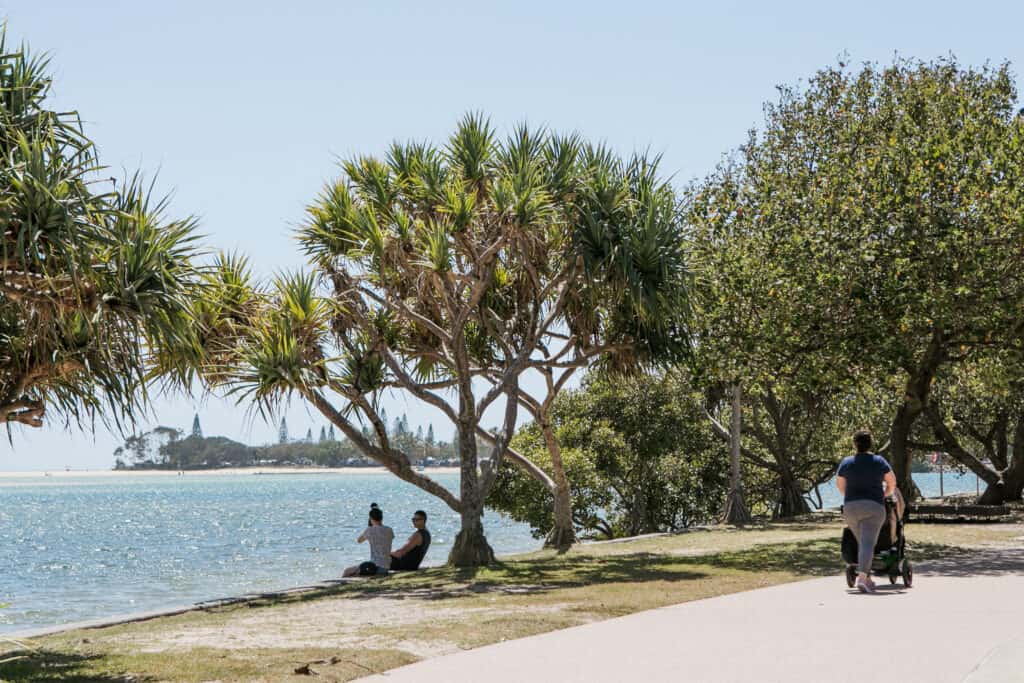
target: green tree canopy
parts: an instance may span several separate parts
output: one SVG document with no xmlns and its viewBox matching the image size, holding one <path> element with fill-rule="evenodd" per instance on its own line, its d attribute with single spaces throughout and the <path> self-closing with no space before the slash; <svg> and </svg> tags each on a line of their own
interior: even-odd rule
<svg viewBox="0 0 1024 683">
<path fill-rule="evenodd" d="M 147 399 L 147 382 L 160 374 L 173 383 L 185 384 L 186 363 L 167 364 L 165 358 L 185 358 L 192 339 L 188 304 L 198 296 L 199 277 L 192 261 L 196 251 L 193 219 L 166 218 L 166 202 L 155 200 L 138 175 L 112 186 L 98 178 L 102 168 L 75 112 L 60 113 L 47 108 L 49 59 L 7 46 L 6 29 L 0 35 L 0 247 L 0 415 L 5 423 L 40 427 L 45 414 L 75 421 L 96 417 L 119 425 L 134 418 Z"/>
<path fill-rule="evenodd" d="M 550 414 L 563 452 L 574 501 L 574 523 L 581 532 L 610 537 L 679 529 L 716 518 L 725 495 L 728 476 L 727 447 L 712 434 L 704 414 L 702 394 L 687 384 L 681 372 L 665 376 L 644 373 L 627 377 L 590 375 L 581 389 L 560 394 Z M 555 525 L 550 491 L 507 463 L 490 501 L 496 508 L 530 524 L 537 535 L 544 535 Z M 548 450 L 538 425 L 532 423 L 518 432 L 513 446 L 545 467 Z"/>
<path fill-rule="evenodd" d="M 804 89 L 782 88 L 779 100 L 767 106 L 764 131 L 752 134 L 737 156 L 693 192 L 692 212 L 715 297 L 704 312 L 709 322 L 702 343 L 715 351 L 708 372 L 750 376 L 755 381 L 773 374 L 797 379 L 796 385 L 812 391 L 833 391 L 851 378 L 880 385 L 895 379 L 902 397 L 891 417 L 888 450 L 904 493 L 915 492 L 910 471 L 912 425 L 926 408 L 935 376 L 943 366 L 967 361 L 976 349 L 1019 348 L 1023 326 L 1024 276 L 1019 265 L 1024 246 L 1024 128 L 1015 117 L 1016 89 L 1008 67 L 972 69 L 947 59 L 926 63 L 899 60 L 886 68 L 868 65 L 856 71 L 841 66 L 817 72 Z"/>
</svg>

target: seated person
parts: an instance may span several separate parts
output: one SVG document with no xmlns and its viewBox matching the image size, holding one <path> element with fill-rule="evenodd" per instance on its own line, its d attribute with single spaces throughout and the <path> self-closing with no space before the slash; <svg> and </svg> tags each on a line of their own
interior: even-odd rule
<svg viewBox="0 0 1024 683">
<path fill-rule="evenodd" d="M 381 509 L 374 504 L 369 511 L 369 527 L 356 539 L 359 544 L 369 540 L 371 560 L 345 569 L 343 573 L 344 578 L 359 575 L 365 576 L 379 574 L 386 574 L 391 564 L 391 550 L 394 533 L 390 527 L 383 525 L 383 514 Z"/>
<path fill-rule="evenodd" d="M 415 531 L 409 538 L 406 544 L 399 549 L 391 553 L 391 562 L 390 567 L 391 571 L 412 570 L 418 569 L 431 543 L 431 536 L 429 531 L 426 527 L 427 514 L 421 510 L 417 510 L 412 517 L 412 521 Z"/>
</svg>

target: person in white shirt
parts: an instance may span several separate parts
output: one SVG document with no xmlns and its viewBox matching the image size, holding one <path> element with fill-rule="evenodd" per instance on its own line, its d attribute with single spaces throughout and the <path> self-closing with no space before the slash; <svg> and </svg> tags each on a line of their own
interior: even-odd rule
<svg viewBox="0 0 1024 683">
<path fill-rule="evenodd" d="M 373 504 L 369 514 L 369 525 L 357 539 L 358 543 L 369 542 L 370 546 L 370 561 L 364 562 L 359 565 L 346 568 L 343 573 L 344 578 L 358 575 L 367 576 L 381 574 L 387 574 L 391 561 L 391 551 L 394 533 L 390 527 L 383 525 L 383 514 L 381 509 Z"/>
</svg>

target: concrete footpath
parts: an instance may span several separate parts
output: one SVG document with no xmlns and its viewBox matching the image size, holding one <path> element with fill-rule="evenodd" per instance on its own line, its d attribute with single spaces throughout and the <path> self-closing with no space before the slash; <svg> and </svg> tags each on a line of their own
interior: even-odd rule
<svg viewBox="0 0 1024 683">
<path fill-rule="evenodd" d="M 573 683 L 650 681 L 751 682 L 915 682 L 1024 683 L 1024 549 L 980 551 L 965 561 L 944 560 L 918 567 L 912 589 L 882 581 L 878 595 L 863 595 L 847 590 L 843 576 L 812 580 L 692 602 L 436 658 L 360 680 L 367 682 L 519 683 L 523 681 Z"/>
</svg>

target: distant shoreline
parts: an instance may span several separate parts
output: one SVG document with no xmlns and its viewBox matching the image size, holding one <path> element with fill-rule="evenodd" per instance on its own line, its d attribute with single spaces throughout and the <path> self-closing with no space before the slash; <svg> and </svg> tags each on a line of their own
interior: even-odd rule
<svg viewBox="0 0 1024 683">
<path fill-rule="evenodd" d="M 199 476 L 322 474 L 389 474 L 389 470 L 383 467 L 351 467 L 329 468 L 305 467 L 240 467 L 230 468 L 182 470 L 182 477 Z M 0 471 L 0 479 L 45 478 L 50 479 L 92 477 L 98 478 L 111 477 L 139 477 L 146 476 L 169 477 L 179 477 L 179 471 L 162 469 L 128 470 L 61 470 L 13 471 Z M 431 474 L 459 474 L 459 467 L 429 467 L 421 471 Z"/>
</svg>

